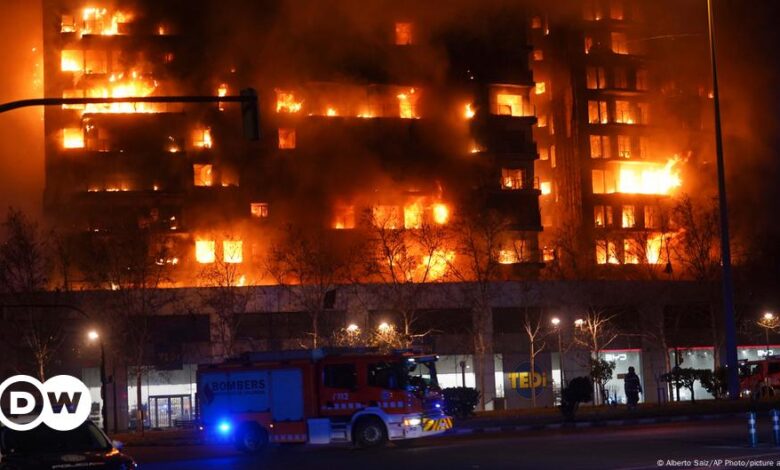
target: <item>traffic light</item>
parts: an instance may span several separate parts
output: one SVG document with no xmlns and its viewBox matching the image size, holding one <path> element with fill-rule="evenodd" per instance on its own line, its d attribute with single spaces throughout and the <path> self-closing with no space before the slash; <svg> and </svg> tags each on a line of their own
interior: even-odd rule
<svg viewBox="0 0 780 470">
<path fill-rule="evenodd" d="M 248 139 L 254 141 L 259 141 L 259 123 L 258 102 L 256 90 L 252 88 L 247 88 L 240 91 L 241 96 L 249 99 L 241 102 L 241 109 L 242 115 L 244 136 Z"/>
</svg>

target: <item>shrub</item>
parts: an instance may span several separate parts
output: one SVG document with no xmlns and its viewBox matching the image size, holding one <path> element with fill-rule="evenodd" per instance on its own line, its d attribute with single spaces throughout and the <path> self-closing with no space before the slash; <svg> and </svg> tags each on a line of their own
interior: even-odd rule
<svg viewBox="0 0 780 470">
<path fill-rule="evenodd" d="M 700 372 L 699 379 L 702 386 L 706 391 L 715 397 L 715 399 L 720 399 L 726 396 L 728 391 L 728 384 L 727 369 L 724 367 L 718 366 L 714 372 L 708 369 L 702 370 Z"/>
<path fill-rule="evenodd" d="M 444 399 L 444 403 L 445 411 L 451 416 L 459 418 L 465 418 L 473 415 L 480 398 L 480 392 L 474 388 L 466 387 L 455 387 L 451 388 L 447 388 L 442 391 Z"/>
<path fill-rule="evenodd" d="M 577 377 L 569 381 L 568 385 L 562 390 L 561 397 L 561 410 L 566 420 L 570 421 L 574 420 L 578 408 L 580 403 L 589 402 L 593 400 L 593 384 L 589 377 Z"/>
</svg>

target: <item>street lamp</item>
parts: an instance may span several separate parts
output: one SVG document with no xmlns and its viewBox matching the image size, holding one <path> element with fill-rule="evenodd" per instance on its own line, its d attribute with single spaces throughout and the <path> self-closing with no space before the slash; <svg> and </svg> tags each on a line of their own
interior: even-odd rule
<svg viewBox="0 0 780 470">
<path fill-rule="evenodd" d="M 347 326 L 346 331 L 350 333 L 357 333 L 359 330 L 359 326 L 353 323 Z"/>
<path fill-rule="evenodd" d="M 769 333 L 770 329 L 777 327 L 778 319 L 772 312 L 765 312 L 762 317 L 758 324 L 765 329 L 765 357 L 769 357 Z"/>
<path fill-rule="evenodd" d="M 581 319 L 576 319 L 574 323 L 576 327 L 581 328 L 583 328 L 585 323 L 585 321 L 584 320 L 580 318 Z"/>
<path fill-rule="evenodd" d="M 95 330 L 91 330 L 87 333 L 87 337 L 90 342 L 99 342 L 101 358 L 100 359 L 100 373 L 101 389 L 100 393 L 102 402 L 101 415 L 103 422 L 103 428 L 104 432 L 108 433 L 107 414 L 107 409 L 106 404 L 107 400 L 106 393 L 106 383 L 105 354 L 104 345 L 99 333 Z M 114 408 L 117 406 L 114 402 Z"/>
<path fill-rule="evenodd" d="M 561 320 L 557 317 L 552 317 L 551 322 L 556 331 L 557 335 L 558 343 L 559 361 L 560 373 L 560 381 L 561 391 L 563 388 L 565 383 L 564 362 L 562 343 L 561 330 L 560 326 Z"/>
<path fill-rule="evenodd" d="M 386 322 L 382 322 L 379 326 L 378 324 L 378 330 L 381 332 L 386 332 L 390 329 L 390 325 Z"/>
</svg>

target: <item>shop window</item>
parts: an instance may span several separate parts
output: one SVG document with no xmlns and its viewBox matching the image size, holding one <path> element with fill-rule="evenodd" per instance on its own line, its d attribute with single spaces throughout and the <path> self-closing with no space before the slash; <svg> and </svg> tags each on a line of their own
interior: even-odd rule
<svg viewBox="0 0 780 470">
<path fill-rule="evenodd" d="M 262 202 L 254 202 L 250 204 L 250 213 L 252 218 L 267 218 L 269 215 L 269 204 Z"/>
<path fill-rule="evenodd" d="M 395 22 L 395 45 L 409 45 L 413 44 L 413 24 L 410 22 Z"/>
<path fill-rule="evenodd" d="M 611 38 L 612 52 L 616 54 L 628 54 L 628 43 L 626 34 L 621 32 L 611 32 Z"/>
<path fill-rule="evenodd" d="M 586 80 L 588 89 L 604 89 L 606 86 L 605 71 L 604 67 L 598 67 L 590 66 L 586 68 Z"/>
<path fill-rule="evenodd" d="M 635 209 L 635 205 L 623 205 L 622 208 L 622 228 L 632 228 L 636 226 Z"/>
<path fill-rule="evenodd" d="M 502 181 L 501 185 L 502 189 L 511 190 L 515 190 L 522 189 L 523 185 L 524 171 L 521 169 L 514 169 L 502 168 Z"/>
<path fill-rule="evenodd" d="M 619 158 L 631 159 L 631 137 L 624 135 L 617 135 L 618 153 Z"/>
<path fill-rule="evenodd" d="M 590 124 L 605 124 L 608 122 L 607 107 L 607 101 L 588 100 L 588 116 Z"/>
<path fill-rule="evenodd" d="M 589 139 L 590 141 L 590 152 L 591 158 L 610 158 L 610 137 L 601 135 L 591 135 Z"/>
<path fill-rule="evenodd" d="M 356 366 L 353 364 L 332 364 L 323 366 L 323 385 L 328 388 L 333 388 L 351 390 L 355 389 L 357 385 L 357 377 Z"/>
<path fill-rule="evenodd" d="M 278 149 L 296 149 L 296 133 L 295 129 L 287 128 L 278 128 Z"/>
</svg>

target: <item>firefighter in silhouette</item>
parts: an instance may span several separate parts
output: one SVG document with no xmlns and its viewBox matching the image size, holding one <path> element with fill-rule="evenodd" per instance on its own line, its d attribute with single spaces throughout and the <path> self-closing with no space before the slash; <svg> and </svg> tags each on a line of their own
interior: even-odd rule
<svg viewBox="0 0 780 470">
<path fill-rule="evenodd" d="M 642 391 L 640 380 L 633 367 L 629 367 L 628 371 L 624 377 L 624 388 L 627 399 L 628 409 L 636 409 L 639 399 L 639 395 Z"/>
</svg>

